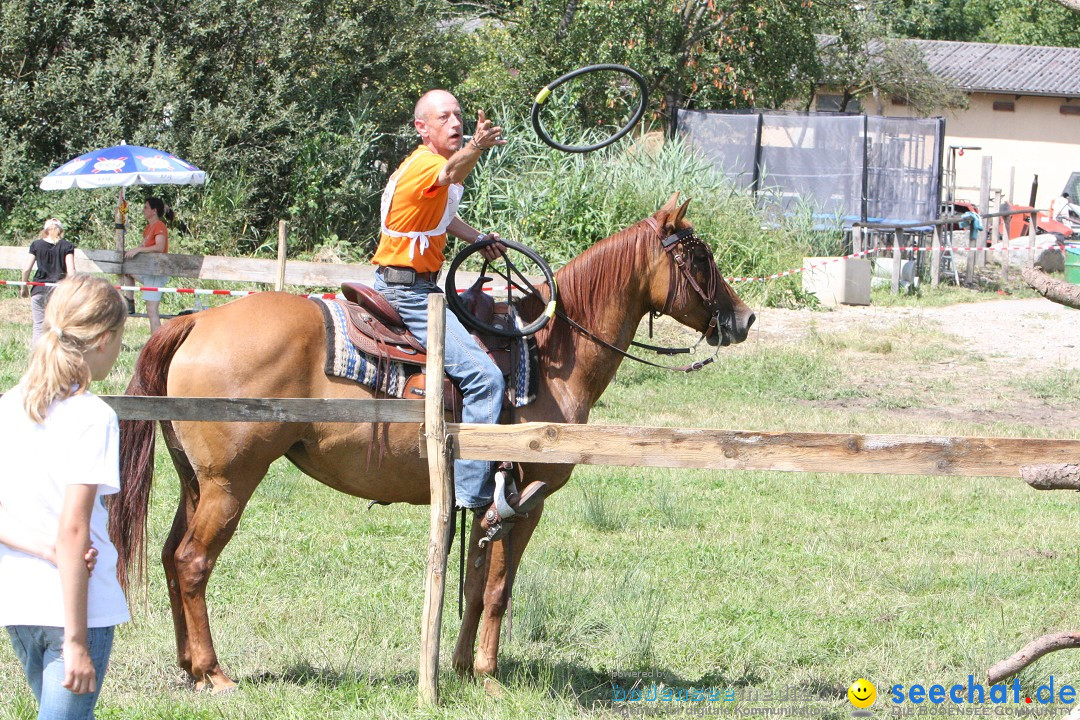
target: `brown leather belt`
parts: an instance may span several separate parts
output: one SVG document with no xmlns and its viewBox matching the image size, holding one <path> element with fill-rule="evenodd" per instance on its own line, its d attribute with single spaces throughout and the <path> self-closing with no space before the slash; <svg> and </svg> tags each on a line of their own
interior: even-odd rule
<svg viewBox="0 0 1080 720">
<path fill-rule="evenodd" d="M 410 267 L 380 266 L 377 271 L 382 275 L 383 279 L 387 284 L 411 286 L 419 281 L 436 282 L 438 278 L 438 272 L 419 272 Z"/>
</svg>

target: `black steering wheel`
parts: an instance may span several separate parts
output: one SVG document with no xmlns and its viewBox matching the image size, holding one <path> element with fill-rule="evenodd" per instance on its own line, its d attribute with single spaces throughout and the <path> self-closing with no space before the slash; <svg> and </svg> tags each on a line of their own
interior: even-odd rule
<svg viewBox="0 0 1080 720">
<path fill-rule="evenodd" d="M 557 298 L 557 288 L 554 274 L 541 256 L 529 247 L 510 240 L 489 238 L 471 243 L 458 252 L 449 265 L 445 282 L 445 291 L 448 306 L 466 327 L 480 333 L 507 338 L 519 338 L 534 334 L 546 325 L 555 314 Z M 456 272 L 467 258 L 483 249 L 497 243 L 529 260 L 528 270 L 539 272 L 551 289 L 550 298 L 546 303 L 544 311 L 535 319 L 522 327 L 506 327 L 488 324 L 475 317 L 462 300 L 456 287 Z M 505 262 L 505 272 L 499 273 L 507 282 L 508 296 L 514 289 L 526 295 L 538 294 L 525 274 L 512 261 L 505 250 L 502 257 L 494 263 Z M 481 269 L 481 280 L 488 280 L 484 276 L 492 262 L 485 259 Z"/>
</svg>

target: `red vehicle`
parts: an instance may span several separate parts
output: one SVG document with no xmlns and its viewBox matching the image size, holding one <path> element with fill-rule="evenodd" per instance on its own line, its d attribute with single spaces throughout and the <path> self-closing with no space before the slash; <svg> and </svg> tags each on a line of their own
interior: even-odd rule
<svg viewBox="0 0 1080 720">
<path fill-rule="evenodd" d="M 1065 240 L 1071 238 L 1074 232 L 1072 228 L 1060 222 L 1051 220 L 1047 211 L 1040 211 L 1037 216 L 1036 233 L 1041 234 L 1048 233 L 1056 235 L 1059 244 L 1063 244 Z M 1019 214 L 1000 218 L 1000 228 L 1003 233 L 1007 230 L 1008 236 L 1011 240 L 1027 234 L 1030 215 L 1026 214 Z M 955 214 L 960 215 L 969 211 L 977 212 L 975 203 L 958 200 L 953 203 Z M 1001 211 L 1020 210 L 1032 210 L 1032 206 L 1012 205 L 1002 202 Z M 949 226 L 949 229 L 960 230 L 958 226 Z"/>
<path fill-rule="evenodd" d="M 1048 211 L 1041 211 L 1037 213 L 1036 226 L 1036 234 L 1050 233 L 1057 236 L 1058 243 L 1062 244 L 1073 235 L 1073 229 L 1063 223 L 1050 219 Z M 1002 230 L 1005 231 L 1005 224 L 1007 220 L 1008 238 L 1013 239 L 1029 233 L 1030 214 L 1019 214 L 1002 219 Z M 1002 210 L 1033 210 L 1033 207 L 1016 205 L 1012 206 L 1002 203 Z"/>
</svg>

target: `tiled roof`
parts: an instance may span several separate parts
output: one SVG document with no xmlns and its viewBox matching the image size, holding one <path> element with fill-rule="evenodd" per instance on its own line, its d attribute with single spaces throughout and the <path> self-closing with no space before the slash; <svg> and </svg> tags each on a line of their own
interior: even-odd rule
<svg viewBox="0 0 1080 720">
<path fill-rule="evenodd" d="M 1008 94 L 1080 97 L 1080 48 L 1033 46 L 912 39 L 907 41 L 920 49 L 930 70 L 940 77 L 951 81 L 964 90 L 970 92 L 994 92 Z"/>
<path fill-rule="evenodd" d="M 986 92 L 1008 94 L 1065 97 L 1080 97 L 1080 48 L 1037 46 L 912 39 L 902 41 L 918 47 L 931 72 L 967 92 Z M 836 35 L 818 35 L 819 48 L 825 50 L 837 42 Z M 880 51 L 883 43 L 879 39 L 870 43 L 869 51 L 873 55 Z"/>
</svg>

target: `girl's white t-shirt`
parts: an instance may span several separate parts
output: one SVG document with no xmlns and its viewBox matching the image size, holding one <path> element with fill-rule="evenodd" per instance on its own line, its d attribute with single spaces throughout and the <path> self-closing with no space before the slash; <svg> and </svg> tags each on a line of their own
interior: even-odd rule
<svg viewBox="0 0 1080 720">
<path fill-rule="evenodd" d="M 108 535 L 108 516 L 103 496 L 119 492 L 119 432 L 116 414 L 103 400 L 87 392 L 51 404 L 43 424 L 36 424 L 24 411 L 22 388 L 18 387 L 0 397 L 0 505 L 18 524 L 44 538 L 56 539 L 66 487 L 77 484 L 98 486 L 91 517 L 90 536 L 99 558 L 88 583 L 88 628 L 112 626 L 130 620 L 128 608 L 116 574 L 117 552 Z M 0 544 L 0 625 L 27 625 L 64 627 L 65 621 L 59 569 L 50 563 Z"/>
</svg>

